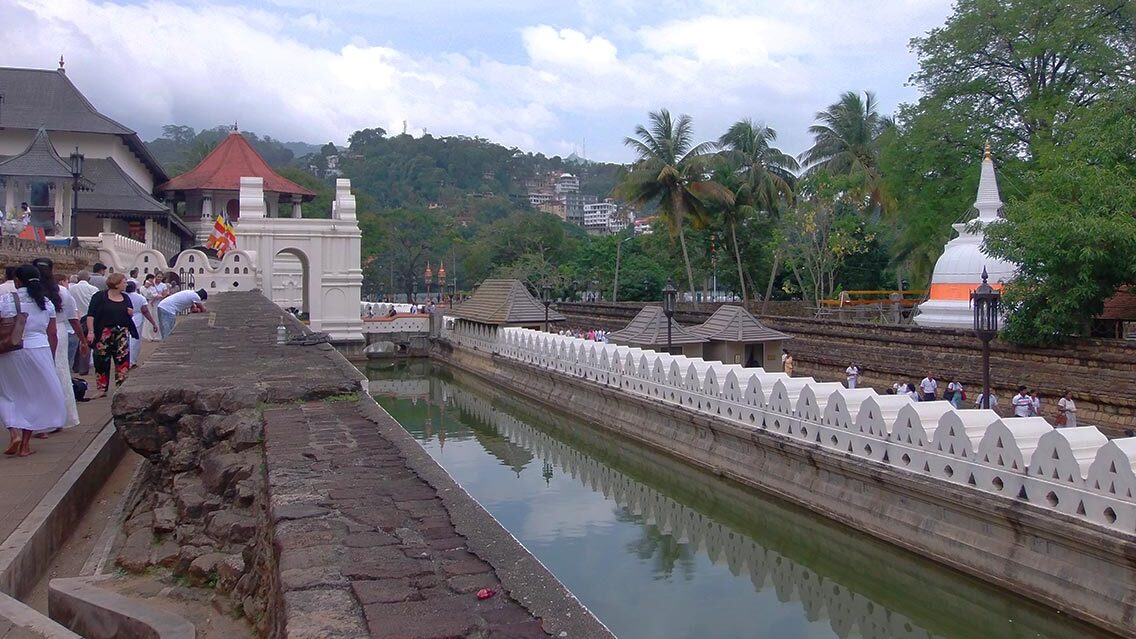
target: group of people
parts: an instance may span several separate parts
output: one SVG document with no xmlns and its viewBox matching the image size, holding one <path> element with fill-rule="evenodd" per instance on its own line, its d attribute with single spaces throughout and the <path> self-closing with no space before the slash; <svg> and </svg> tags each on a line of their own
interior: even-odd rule
<svg viewBox="0 0 1136 639">
<path fill-rule="evenodd" d="M 592 329 L 585 330 L 579 329 L 569 329 L 559 330 L 559 335 L 566 336 L 589 341 L 607 343 L 608 332 L 602 330 Z"/>
<path fill-rule="evenodd" d="M 0 423 L 9 430 L 10 442 L 5 454 L 23 457 L 32 454 L 30 439 L 79 424 L 77 400 L 99 398 L 107 393 L 113 364 L 116 388 L 124 383 L 129 369 L 138 364 L 145 321 L 151 330 L 145 337 L 160 339 L 172 332 L 178 313 L 193 308 L 204 310 L 205 291 L 180 290 L 176 274 L 150 274 L 139 283 L 137 268 L 128 275 L 111 272 L 101 263 L 70 276 L 55 272 L 53 260 L 45 257 L 4 270 L 5 280 L 0 285 L 0 320 L 25 314 L 21 348 L 0 354 Z M 84 377 L 94 365 L 97 393 L 86 398 Z"/>
<path fill-rule="evenodd" d="M 31 224 L 31 210 L 27 202 L 21 203 L 19 212 L 13 211 L 6 214 L 3 210 L 0 210 L 0 236 L 9 235 L 15 236 L 20 234 L 27 226 Z"/>
</svg>

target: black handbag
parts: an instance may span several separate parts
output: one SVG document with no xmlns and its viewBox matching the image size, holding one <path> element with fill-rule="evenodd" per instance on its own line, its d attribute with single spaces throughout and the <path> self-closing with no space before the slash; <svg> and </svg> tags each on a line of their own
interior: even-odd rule
<svg viewBox="0 0 1136 639">
<path fill-rule="evenodd" d="M 27 319 L 27 314 L 22 311 L 19 295 L 13 291 L 12 296 L 15 304 L 16 314 L 9 318 L 0 318 L 0 354 L 23 349 L 23 337 Z"/>
</svg>

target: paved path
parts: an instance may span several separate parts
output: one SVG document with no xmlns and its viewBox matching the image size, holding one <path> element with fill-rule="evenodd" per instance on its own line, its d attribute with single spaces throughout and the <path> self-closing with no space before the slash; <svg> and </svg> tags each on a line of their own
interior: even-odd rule
<svg viewBox="0 0 1136 639">
<path fill-rule="evenodd" d="M 289 611 L 289 632 L 335 637 L 418 638 L 479 636 L 491 638 L 530 639 L 549 637 L 539 620 L 504 592 L 492 567 L 471 551 L 465 538 L 459 535 L 438 491 L 411 469 L 397 447 L 382 434 L 374 422 L 360 415 L 358 401 L 321 401 L 265 411 L 268 466 L 284 599 Z M 493 597 L 480 601 L 476 593 L 484 587 L 497 591 Z"/>
<path fill-rule="evenodd" d="M 0 480 L 4 487 L 0 494 L 0 539 L 5 539 L 15 530 L 87 447 L 111 417 L 109 397 L 78 403 L 80 425 L 49 436 L 46 440 L 32 439 L 32 449 L 36 453 L 26 459 L 0 455 Z M 158 345 L 154 342 L 144 342 L 143 347 L 143 361 Z M 90 386 L 89 394 L 94 394 L 95 376 L 93 372 L 85 378 Z M 144 365 L 132 370 L 131 375 L 145 374 Z M 6 447 L 7 437 L 5 432 L 3 442 Z"/>
</svg>

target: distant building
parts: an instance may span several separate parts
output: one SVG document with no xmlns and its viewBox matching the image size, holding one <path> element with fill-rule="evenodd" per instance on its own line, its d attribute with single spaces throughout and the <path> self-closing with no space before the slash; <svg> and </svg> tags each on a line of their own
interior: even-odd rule
<svg viewBox="0 0 1136 639">
<path fill-rule="evenodd" d="M 634 220 L 634 230 L 636 235 L 647 235 L 653 233 L 653 224 L 657 219 L 657 215 L 654 215 Z"/>
<path fill-rule="evenodd" d="M 583 205 L 583 227 L 591 233 L 605 234 L 618 233 L 627 227 L 627 214 L 620 211 L 620 207 L 610 197 L 602 202 Z"/>
<path fill-rule="evenodd" d="M 0 68 L 0 208 L 9 214 L 17 212 L 22 201 L 30 204 L 33 225 L 45 236 L 70 236 L 74 216 L 76 233 L 87 246 L 110 249 L 112 244 L 122 247 L 153 248 L 170 258 L 192 242 L 192 232 L 167 203 L 153 196 L 155 185 L 168 180 L 166 173 L 135 132 L 99 112 L 68 78 L 61 63 L 58 70 Z M 83 160 L 77 211 L 73 211 L 74 178 L 70 155 L 82 154 Z M 106 234 L 108 245 L 103 247 L 99 234 Z"/>
</svg>

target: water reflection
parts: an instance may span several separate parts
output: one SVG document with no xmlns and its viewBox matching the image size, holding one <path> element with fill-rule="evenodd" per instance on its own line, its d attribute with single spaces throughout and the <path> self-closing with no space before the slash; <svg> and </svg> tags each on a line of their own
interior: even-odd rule
<svg viewBox="0 0 1136 639">
<path fill-rule="evenodd" d="M 447 470 L 622 639 L 637 637 L 900 638 L 1042 638 L 1105 637 L 1067 619 L 791 507 L 691 469 L 590 428 L 574 420 L 504 396 L 479 379 L 418 364 L 372 374 L 371 391 Z"/>
</svg>

